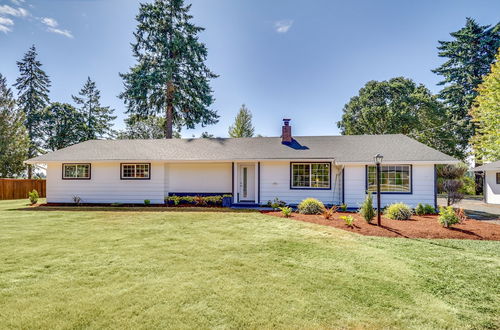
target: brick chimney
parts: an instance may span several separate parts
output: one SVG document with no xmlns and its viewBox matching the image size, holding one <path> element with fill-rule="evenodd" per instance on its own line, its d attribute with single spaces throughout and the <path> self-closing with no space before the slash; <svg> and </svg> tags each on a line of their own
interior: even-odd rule
<svg viewBox="0 0 500 330">
<path fill-rule="evenodd" d="M 282 134 L 282 142 L 283 144 L 287 144 L 292 142 L 292 136 L 290 122 L 291 119 L 283 119 Z"/>
</svg>

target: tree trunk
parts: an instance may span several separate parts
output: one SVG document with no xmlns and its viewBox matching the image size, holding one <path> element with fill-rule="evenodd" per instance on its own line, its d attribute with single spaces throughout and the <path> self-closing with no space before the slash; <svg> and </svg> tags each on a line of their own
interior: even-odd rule
<svg viewBox="0 0 500 330">
<path fill-rule="evenodd" d="M 166 97 L 167 101 L 165 123 L 165 138 L 167 139 L 171 139 L 173 134 L 173 109 L 174 111 L 173 103 L 173 99 L 174 87 L 172 82 L 168 82 L 167 85 L 167 95 Z"/>
<path fill-rule="evenodd" d="M 32 179 L 32 171 L 33 173 L 32 165 L 30 164 L 28 164 L 27 172 L 28 176 L 28 179 Z"/>
</svg>

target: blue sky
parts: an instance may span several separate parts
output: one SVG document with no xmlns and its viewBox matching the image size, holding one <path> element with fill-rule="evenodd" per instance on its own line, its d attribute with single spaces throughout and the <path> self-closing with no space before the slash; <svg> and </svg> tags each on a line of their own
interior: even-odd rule
<svg viewBox="0 0 500 330">
<path fill-rule="evenodd" d="M 204 131 L 224 137 L 242 102 L 252 111 L 257 133 L 267 136 L 279 136 L 282 117 L 291 117 L 294 135 L 338 135 L 336 123 L 341 117 L 343 105 L 369 80 L 383 80 L 398 76 L 408 77 L 436 92 L 441 88 L 435 84 L 441 79 L 430 71 L 444 61 L 437 56 L 437 40 L 449 40 L 449 33 L 460 29 L 469 15 L 483 25 L 497 23 L 500 18 L 500 1 L 343 1 L 321 0 L 311 1 L 261 0 L 245 1 L 223 0 L 192 0 L 192 11 L 195 23 L 206 28 L 201 37 L 208 47 L 208 66 L 220 76 L 212 82 L 216 101 L 213 106 L 221 117 L 217 125 L 182 131 L 184 137 L 197 136 Z M 51 101 L 71 102 L 71 95 L 77 93 L 88 76 L 95 80 L 102 93 L 102 103 L 113 107 L 118 116 L 114 128 L 122 129 L 125 107 L 118 97 L 123 85 L 118 73 L 125 72 L 134 64 L 129 45 L 132 40 L 139 0 L 0 0 L 0 72 L 13 84 L 18 73 L 16 63 L 33 43 L 37 46 L 39 57 L 52 81 Z"/>
</svg>

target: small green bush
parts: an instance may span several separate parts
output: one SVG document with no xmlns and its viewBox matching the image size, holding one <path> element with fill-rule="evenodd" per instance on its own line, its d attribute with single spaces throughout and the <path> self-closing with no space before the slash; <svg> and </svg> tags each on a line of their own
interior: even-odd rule
<svg viewBox="0 0 500 330">
<path fill-rule="evenodd" d="M 425 204 L 419 203 L 415 209 L 415 214 L 418 215 L 423 215 L 434 214 L 435 212 L 435 211 L 434 207 L 428 204 Z"/>
<path fill-rule="evenodd" d="M 324 204 L 320 201 L 314 198 L 306 198 L 298 205 L 298 209 L 300 213 L 305 214 L 318 214 L 322 212 L 324 208 Z"/>
<path fill-rule="evenodd" d="M 424 207 L 425 214 L 436 214 L 436 210 L 434 206 L 427 204 L 425 204 Z"/>
<path fill-rule="evenodd" d="M 375 216 L 375 212 L 373 207 L 373 203 L 372 194 L 369 192 L 359 210 L 360 216 L 361 214 L 367 223 L 371 223 L 371 222 Z"/>
<path fill-rule="evenodd" d="M 454 210 L 452 206 L 447 206 L 449 207 L 440 207 L 438 222 L 442 225 L 447 228 L 453 225 L 461 222 L 460 218 L 457 215 Z"/>
<path fill-rule="evenodd" d="M 343 212 L 347 211 L 347 209 L 348 205 L 344 203 L 340 205 L 340 210 Z"/>
<path fill-rule="evenodd" d="M 412 217 L 412 212 L 411 208 L 407 205 L 403 203 L 395 203 L 393 204 L 392 204 L 388 207 L 387 208 L 384 213 L 388 218 L 395 220 L 408 220 Z"/>
<path fill-rule="evenodd" d="M 281 200 L 277 197 L 272 201 L 269 200 L 267 203 L 267 206 L 273 208 L 273 210 L 276 210 L 286 206 L 286 202 L 285 202 Z"/>
<path fill-rule="evenodd" d="M 292 208 L 290 207 L 286 207 L 287 206 L 283 207 L 280 207 L 281 212 L 283 216 L 287 218 L 291 216 L 292 212 Z"/>
<path fill-rule="evenodd" d="M 82 201 L 81 197 L 77 195 L 74 195 L 72 198 L 73 202 L 77 205 L 80 205 Z"/>
<path fill-rule="evenodd" d="M 28 197 L 32 205 L 37 203 L 39 198 L 39 194 L 38 194 L 37 190 L 32 190 L 32 191 L 28 193 Z"/>
<path fill-rule="evenodd" d="M 148 206 L 149 205 L 151 204 L 151 201 L 147 199 L 145 200 L 144 201 L 144 205 Z"/>
<path fill-rule="evenodd" d="M 346 215 L 348 216 L 343 216 L 339 217 L 343 220 L 344 220 L 345 224 L 349 227 L 353 227 L 354 219 L 351 215 Z"/>
</svg>

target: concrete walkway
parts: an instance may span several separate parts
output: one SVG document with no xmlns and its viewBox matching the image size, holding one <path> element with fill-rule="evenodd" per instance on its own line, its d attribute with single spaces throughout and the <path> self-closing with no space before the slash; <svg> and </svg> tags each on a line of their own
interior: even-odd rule
<svg viewBox="0 0 500 330">
<path fill-rule="evenodd" d="M 485 203 L 481 200 L 463 199 L 462 201 L 454 205 L 454 207 L 463 208 L 468 216 L 473 219 L 487 221 L 493 223 L 500 224 L 500 205 L 488 204 Z M 438 198 L 438 206 L 446 206 L 446 198 Z"/>
</svg>

